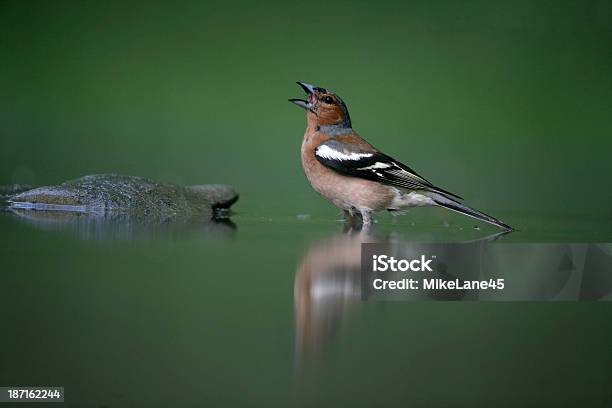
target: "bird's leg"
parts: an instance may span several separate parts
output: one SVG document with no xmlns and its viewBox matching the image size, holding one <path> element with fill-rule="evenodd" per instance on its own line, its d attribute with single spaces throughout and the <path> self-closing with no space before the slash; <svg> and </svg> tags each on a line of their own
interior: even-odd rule
<svg viewBox="0 0 612 408">
<path fill-rule="evenodd" d="M 346 231 L 352 231 L 353 229 L 356 225 L 357 218 L 352 210 L 344 210 L 344 218 L 345 222 L 344 229 Z"/>
<path fill-rule="evenodd" d="M 346 222 L 347 223 L 352 225 L 354 224 L 356 220 L 356 216 L 355 216 L 353 211 L 351 210 L 343 210 L 344 214 L 344 218 Z"/>
<path fill-rule="evenodd" d="M 360 211 L 360 212 L 362 219 L 362 229 L 366 230 L 370 229 L 370 228 L 372 224 L 372 216 L 370 211 L 364 210 L 362 211 Z"/>
</svg>

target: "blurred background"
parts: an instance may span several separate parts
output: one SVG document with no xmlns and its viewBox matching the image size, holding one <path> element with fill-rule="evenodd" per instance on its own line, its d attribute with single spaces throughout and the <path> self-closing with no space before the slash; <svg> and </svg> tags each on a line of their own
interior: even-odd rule
<svg viewBox="0 0 612 408">
<path fill-rule="evenodd" d="M 335 217 L 337 211 L 313 192 L 302 174 L 298 151 L 305 126 L 304 113 L 286 100 L 304 94 L 293 82 L 302 80 L 334 90 L 347 102 L 355 128 L 376 146 L 403 161 L 440 186 L 464 196 L 468 203 L 520 223 L 521 214 L 537 211 L 563 217 L 592 215 L 610 222 L 612 202 L 609 176 L 612 171 L 612 1 L 473 1 L 331 2 L 147 2 L 146 6 L 121 2 L 1 1 L 0 12 L 0 183 L 51 184 L 93 173 L 112 172 L 144 176 L 180 184 L 219 182 L 232 184 L 243 194 L 236 210 L 256 214 L 312 213 Z"/>
</svg>

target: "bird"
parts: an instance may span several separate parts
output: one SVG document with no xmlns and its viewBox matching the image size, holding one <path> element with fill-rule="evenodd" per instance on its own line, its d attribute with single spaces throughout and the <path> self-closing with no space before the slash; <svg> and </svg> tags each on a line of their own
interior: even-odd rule
<svg viewBox="0 0 612 408">
<path fill-rule="evenodd" d="M 358 214 L 361 218 L 362 228 L 367 229 L 372 225 L 372 214 L 381 211 L 401 212 L 407 208 L 425 206 L 436 206 L 445 208 L 496 226 L 506 231 L 513 231 L 512 227 L 496 218 L 463 204 L 460 196 L 436 186 L 406 165 L 379 150 L 363 138 L 353 129 L 351 120 L 346 104 L 338 95 L 327 89 L 302 82 L 296 82 L 306 93 L 307 99 L 289 99 L 290 102 L 306 110 L 307 124 L 301 146 L 301 160 L 304 172 L 312 187 L 321 195 L 343 211 L 346 219 L 351 220 Z"/>
</svg>

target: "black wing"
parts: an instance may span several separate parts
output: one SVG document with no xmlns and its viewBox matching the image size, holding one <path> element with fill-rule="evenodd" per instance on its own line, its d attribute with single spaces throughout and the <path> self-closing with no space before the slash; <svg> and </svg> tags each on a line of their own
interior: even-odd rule
<svg viewBox="0 0 612 408">
<path fill-rule="evenodd" d="M 315 156 L 319 162 L 328 167 L 343 174 L 375 181 L 385 184 L 412 190 L 426 190 L 461 199 L 461 197 L 437 187 L 405 165 L 389 156 L 374 150 L 364 150 L 357 146 L 347 144 L 337 140 L 332 139 L 323 143 L 315 149 Z"/>
</svg>

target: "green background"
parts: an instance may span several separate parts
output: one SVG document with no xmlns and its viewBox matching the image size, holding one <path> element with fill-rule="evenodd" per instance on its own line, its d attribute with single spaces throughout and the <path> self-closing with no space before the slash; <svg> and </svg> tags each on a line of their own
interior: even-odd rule
<svg viewBox="0 0 612 408">
<path fill-rule="evenodd" d="M 232 184 L 243 194 L 238 209 L 288 213 L 300 212 L 336 214 L 312 192 L 303 177 L 298 153 L 305 122 L 303 112 L 285 100 L 303 95 L 293 81 L 305 81 L 335 90 L 347 102 L 355 129 L 382 150 L 403 161 L 434 182 L 465 197 L 468 203 L 519 224 L 521 212 L 544 211 L 550 214 L 596 214 L 609 220 L 612 196 L 609 184 L 612 125 L 612 5 L 609 1 L 407 2 L 153 2 L 138 5 L 124 2 L 0 2 L 0 90 L 0 183 L 50 184 L 92 173 L 111 172 L 145 176 L 181 184 L 220 182 Z"/>
<path fill-rule="evenodd" d="M 213 2 L 122 2 L 0 1 L 0 183 L 53 184 L 87 174 L 112 172 L 149 177 L 178 184 L 229 183 L 241 193 L 233 218 L 237 228 L 217 226 L 202 231 L 200 224 L 140 231 L 137 225 L 109 225 L 85 218 L 73 221 L 31 219 L 0 211 L 0 307 L 3 316 L 0 340 L 0 385 L 65 385 L 67 406 L 315 406 L 516 407 L 609 406 L 612 400 L 611 308 L 609 302 L 502 303 L 411 302 L 339 304 L 321 304 L 321 317 L 335 321 L 317 352 L 304 359 L 298 354 L 293 290 L 302 264 L 331 240 L 343 241 L 337 210 L 313 192 L 302 173 L 298 152 L 305 125 L 304 113 L 286 100 L 303 95 L 295 81 L 305 81 L 336 91 L 348 104 L 355 129 L 382 150 L 409 165 L 436 184 L 466 198 L 466 202 L 520 229 L 500 240 L 500 245 L 515 242 L 610 242 L 612 238 L 612 140 L 612 1 Z M 439 209 L 416 209 L 403 217 L 380 216 L 374 233 L 382 239 L 413 241 L 464 241 L 496 230 Z"/>
</svg>

